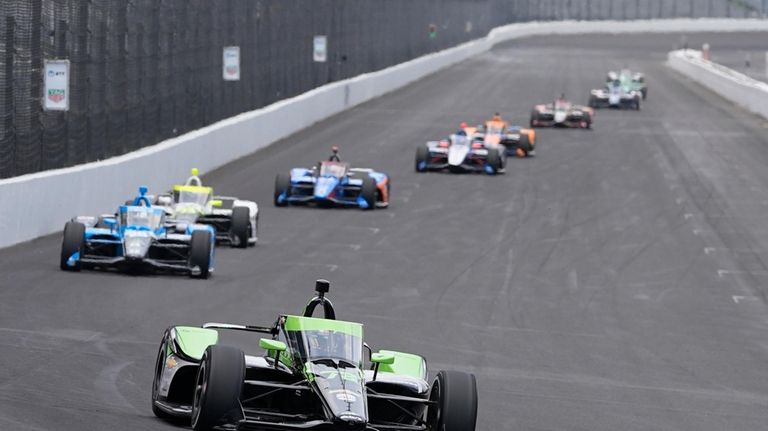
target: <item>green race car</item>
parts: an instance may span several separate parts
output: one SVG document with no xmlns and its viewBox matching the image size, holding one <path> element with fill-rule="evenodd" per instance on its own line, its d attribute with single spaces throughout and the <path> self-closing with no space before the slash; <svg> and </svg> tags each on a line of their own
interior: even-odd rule
<svg viewBox="0 0 768 431">
<path fill-rule="evenodd" d="M 280 314 L 273 326 L 266 327 L 212 323 L 197 327 L 172 326 L 165 331 L 158 353 L 152 390 L 152 410 L 160 418 L 190 421 L 195 431 L 218 429 L 239 430 L 337 430 L 360 431 L 367 430 L 474 431 L 477 413 L 477 392 L 475 375 L 462 372 L 441 370 L 429 384 L 425 358 L 415 354 L 384 350 L 374 353 L 363 340 L 363 324 L 337 320 L 333 306 L 325 296 L 329 289 L 328 281 L 318 280 L 316 284 L 317 295 L 308 303 L 302 316 Z M 259 346 L 267 353 L 253 357 L 236 348 L 218 344 L 220 330 L 243 331 L 269 335 L 259 340 Z M 311 317 L 318 306 L 323 308 L 324 318 Z"/>
<path fill-rule="evenodd" d="M 648 89 L 644 74 L 640 73 L 635 73 L 627 69 L 623 69 L 619 72 L 611 71 L 606 75 L 606 87 L 610 87 L 611 83 L 617 80 L 620 81 L 621 85 L 628 91 L 636 91 L 641 93 L 643 100 L 647 99 Z"/>
</svg>

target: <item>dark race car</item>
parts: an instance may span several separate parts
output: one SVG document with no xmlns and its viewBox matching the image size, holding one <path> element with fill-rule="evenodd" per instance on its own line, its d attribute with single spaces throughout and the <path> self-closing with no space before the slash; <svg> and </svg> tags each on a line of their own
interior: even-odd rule
<svg viewBox="0 0 768 431">
<path fill-rule="evenodd" d="M 579 128 L 587 129 L 591 128 L 594 115 L 594 110 L 590 107 L 575 105 L 560 97 L 555 103 L 536 105 L 531 113 L 530 120 L 530 125 L 532 128 L 539 127 L 556 127 Z"/>
<path fill-rule="evenodd" d="M 384 350 L 374 353 L 363 340 L 363 324 L 338 320 L 333 306 L 325 296 L 330 286 L 326 280 L 318 280 L 316 286 L 317 295 L 309 302 L 302 315 L 280 314 L 272 326 L 260 326 L 208 323 L 200 327 L 172 326 L 165 331 L 158 353 L 152 389 L 152 410 L 158 417 L 168 419 L 189 419 L 194 431 L 208 431 L 213 429 L 244 430 L 449 431 L 474 431 L 477 413 L 477 391 L 475 375 L 456 371 L 440 371 L 430 385 L 424 358 L 415 354 Z M 242 331 L 266 335 L 257 342 L 264 353 L 252 355 L 237 348 L 218 344 L 221 331 Z M 324 318 L 311 317 L 318 306 L 324 310 Z"/>
<path fill-rule="evenodd" d="M 340 161 L 338 154 L 338 149 L 334 147 L 334 151 L 329 160 L 318 163 L 317 167 L 309 168 L 292 168 L 289 174 L 278 174 L 275 181 L 274 202 L 275 206 L 285 206 L 289 204 L 307 204 L 312 203 L 320 205 L 353 206 L 363 209 L 385 208 L 389 206 L 390 184 L 388 175 L 371 169 L 351 168 L 348 163 Z"/>
</svg>

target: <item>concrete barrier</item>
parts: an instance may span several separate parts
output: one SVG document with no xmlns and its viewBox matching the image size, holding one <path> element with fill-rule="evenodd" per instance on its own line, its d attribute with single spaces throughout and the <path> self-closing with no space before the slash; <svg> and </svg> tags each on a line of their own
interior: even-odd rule
<svg viewBox="0 0 768 431">
<path fill-rule="evenodd" d="M 754 79 L 748 76 L 716 63 L 706 60 L 701 51 L 691 50 L 677 50 L 669 53 L 667 63 L 669 67 L 690 78 L 736 104 L 756 114 L 768 119 L 768 84 Z"/>
<path fill-rule="evenodd" d="M 195 166 L 206 172 L 251 153 L 344 110 L 392 91 L 440 70 L 488 50 L 497 43 L 528 36 L 555 34 L 670 32 L 729 31 L 768 31 L 768 22 L 759 20 L 707 19 L 697 20 L 676 19 L 659 21 L 598 21 L 582 22 L 572 21 L 514 24 L 495 29 L 486 37 L 385 69 L 327 85 L 290 99 L 224 120 L 209 126 L 125 155 L 98 162 L 0 180 L 0 248 L 59 231 L 67 220 L 76 215 L 93 215 L 113 211 L 119 203 L 134 195 L 139 185 L 147 185 L 151 191 L 160 191 L 185 178 L 190 167 Z"/>
</svg>

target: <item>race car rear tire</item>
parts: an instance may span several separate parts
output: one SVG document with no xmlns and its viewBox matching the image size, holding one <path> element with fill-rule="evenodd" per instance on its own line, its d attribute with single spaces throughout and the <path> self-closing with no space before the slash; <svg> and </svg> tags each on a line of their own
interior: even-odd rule
<svg viewBox="0 0 768 431">
<path fill-rule="evenodd" d="M 196 230 L 191 234 L 189 265 L 191 268 L 199 267 L 199 273 L 191 275 L 196 278 L 207 279 L 210 273 L 211 257 L 212 246 L 211 241 L 211 233 L 206 230 Z"/>
<path fill-rule="evenodd" d="M 230 227 L 231 247 L 245 248 L 248 246 L 248 242 L 250 230 L 250 211 L 248 207 L 233 207 Z"/>
<path fill-rule="evenodd" d="M 416 151 L 415 164 L 415 170 L 418 172 L 426 172 L 426 165 L 428 161 L 429 155 L 429 150 L 427 146 L 419 146 Z"/>
<path fill-rule="evenodd" d="M 209 431 L 222 423 L 233 423 L 242 416 L 239 399 L 242 393 L 245 371 L 245 360 L 242 350 L 232 347 L 213 344 L 207 347 L 201 362 L 196 379 L 192 412 L 192 428 L 196 431 Z"/>
<path fill-rule="evenodd" d="M 430 429 L 444 431 L 474 431 L 476 426 L 478 400 L 476 379 L 473 374 L 463 372 L 442 370 L 438 373 L 433 383 L 429 400 L 434 403 L 428 408 L 427 419 Z"/>
<path fill-rule="evenodd" d="M 377 200 L 377 195 L 378 191 L 376 182 L 372 177 L 368 177 L 363 179 L 361 191 L 361 196 L 365 201 L 368 207 L 363 209 L 371 210 L 375 209 Z"/>
<path fill-rule="evenodd" d="M 598 103 L 597 102 L 596 96 L 592 95 L 591 95 L 589 99 L 588 106 L 593 108 L 597 108 Z"/>
<path fill-rule="evenodd" d="M 287 206 L 287 201 L 280 202 L 279 197 L 285 192 L 286 197 L 290 196 L 291 186 L 291 180 L 290 175 L 281 173 L 277 175 L 275 181 L 274 198 L 274 202 L 275 206 Z"/>
<path fill-rule="evenodd" d="M 82 253 L 83 249 L 85 234 L 85 227 L 82 223 L 71 221 L 66 223 L 64 228 L 61 252 L 60 261 L 60 269 L 66 271 L 79 271 L 81 268 L 81 264 L 79 260 L 75 262 L 74 266 L 67 265 L 67 262 L 72 255 L 76 253 Z"/>
<path fill-rule="evenodd" d="M 487 156 L 487 164 L 493 168 L 493 172 L 488 174 L 493 175 L 498 174 L 499 170 L 503 168 L 503 162 L 501 156 L 499 152 L 493 149 L 489 149 Z"/>
<path fill-rule="evenodd" d="M 648 90 L 647 88 L 643 88 L 642 90 L 641 88 L 642 98 L 644 100 L 648 99 L 647 98 Z"/>
<path fill-rule="evenodd" d="M 535 110 L 531 112 L 530 119 L 530 128 L 534 128 L 537 126 L 534 124 L 537 119 L 538 121 L 538 112 Z"/>
<path fill-rule="evenodd" d="M 528 156 L 529 154 L 532 150 L 532 146 L 530 142 L 530 138 L 528 134 L 526 133 L 521 133 L 520 136 L 519 141 L 518 148 L 522 150 L 524 154 L 524 156 Z"/>
</svg>

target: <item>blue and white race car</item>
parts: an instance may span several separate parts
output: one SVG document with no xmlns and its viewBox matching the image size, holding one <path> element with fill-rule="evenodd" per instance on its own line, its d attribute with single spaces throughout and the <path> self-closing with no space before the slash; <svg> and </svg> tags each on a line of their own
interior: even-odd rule
<svg viewBox="0 0 768 431">
<path fill-rule="evenodd" d="M 285 206 L 289 204 L 305 204 L 314 203 L 319 205 L 336 206 L 354 206 L 364 209 L 385 208 L 389 206 L 390 184 L 388 175 L 371 169 L 351 168 L 348 163 L 340 161 L 337 147 L 333 147 L 333 154 L 328 161 L 320 162 L 315 168 L 292 168 L 289 174 L 278 174 L 275 181 L 274 202 L 275 206 Z"/>
<path fill-rule="evenodd" d="M 60 261 L 60 269 L 67 271 L 78 271 L 83 268 L 114 268 L 120 270 L 152 269 L 189 274 L 194 277 L 207 278 L 214 268 L 215 232 L 211 225 L 197 224 L 190 224 L 181 232 L 172 225 L 167 225 L 165 209 L 159 206 L 152 206 L 146 194 L 146 187 L 140 187 L 140 194 L 131 205 L 121 205 L 115 215 L 103 215 L 98 217 L 78 216 L 65 224 Z"/>
</svg>

